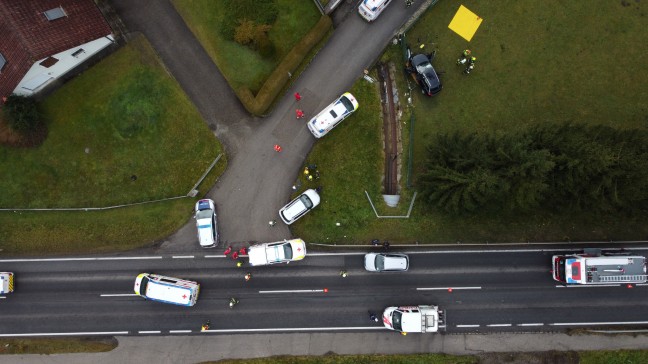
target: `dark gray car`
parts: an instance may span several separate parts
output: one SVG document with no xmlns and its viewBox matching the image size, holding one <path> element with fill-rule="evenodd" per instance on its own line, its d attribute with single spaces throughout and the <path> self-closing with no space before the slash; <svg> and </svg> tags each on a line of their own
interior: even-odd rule
<svg viewBox="0 0 648 364">
<path fill-rule="evenodd" d="M 410 59 L 410 64 L 411 66 L 408 70 L 414 74 L 418 83 L 421 87 L 423 93 L 429 96 L 437 95 L 442 89 L 442 85 L 437 73 L 431 64 L 429 57 L 424 54 L 417 54 Z"/>
</svg>

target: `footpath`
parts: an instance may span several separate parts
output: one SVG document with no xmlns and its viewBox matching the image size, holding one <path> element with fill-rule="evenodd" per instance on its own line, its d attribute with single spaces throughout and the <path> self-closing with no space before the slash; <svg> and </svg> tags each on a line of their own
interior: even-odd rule
<svg viewBox="0 0 648 364">
<path fill-rule="evenodd" d="M 569 335 L 556 333 L 449 334 L 412 334 L 405 336 L 392 332 L 371 332 L 367 333 L 311 333 L 226 335 L 206 333 L 199 336 L 180 336 L 118 337 L 119 346 L 111 352 L 49 355 L 1 355 L 0 360 L 3 364 L 24 363 L 72 364 L 77 363 L 109 364 L 118 363 L 195 363 L 225 359 L 243 359 L 284 355 L 301 356 L 308 355 L 317 356 L 329 354 L 386 354 L 441 353 L 465 355 L 499 352 L 575 351 L 630 349 L 648 349 L 648 335 Z"/>
</svg>

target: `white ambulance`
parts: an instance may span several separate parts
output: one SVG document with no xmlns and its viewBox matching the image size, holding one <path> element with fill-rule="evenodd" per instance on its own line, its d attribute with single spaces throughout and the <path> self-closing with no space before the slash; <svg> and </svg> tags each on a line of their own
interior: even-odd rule
<svg viewBox="0 0 648 364">
<path fill-rule="evenodd" d="M 146 299 L 166 303 L 184 306 L 192 306 L 196 304 L 200 289 L 200 285 L 196 282 L 170 277 L 147 273 L 140 273 L 135 280 L 134 290 L 136 294 Z"/>
<path fill-rule="evenodd" d="M 0 272 L 0 294 L 5 294 L 12 293 L 14 290 L 14 273 L 10 272 Z"/>
<path fill-rule="evenodd" d="M 358 11 L 361 16 L 366 20 L 370 22 L 374 21 L 391 2 L 393 0 L 362 0 L 359 6 Z"/>
</svg>

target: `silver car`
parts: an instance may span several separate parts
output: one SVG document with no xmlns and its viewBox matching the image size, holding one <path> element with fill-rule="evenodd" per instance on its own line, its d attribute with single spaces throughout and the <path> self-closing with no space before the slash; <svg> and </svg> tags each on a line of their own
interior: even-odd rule
<svg viewBox="0 0 648 364">
<path fill-rule="evenodd" d="M 407 255 L 394 253 L 369 253 L 365 255 L 365 270 L 373 272 L 386 272 L 407 271 L 409 267 L 409 259 Z"/>
<path fill-rule="evenodd" d="M 279 214 L 283 222 L 289 225 L 291 224 L 315 207 L 320 203 L 320 197 L 315 189 L 308 189 L 281 209 Z"/>
</svg>

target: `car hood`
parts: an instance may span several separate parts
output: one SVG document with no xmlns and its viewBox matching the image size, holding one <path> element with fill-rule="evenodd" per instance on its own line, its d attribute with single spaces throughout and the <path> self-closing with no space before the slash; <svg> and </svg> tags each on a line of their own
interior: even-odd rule
<svg viewBox="0 0 648 364">
<path fill-rule="evenodd" d="M 294 239 L 289 241 L 290 244 L 292 248 L 293 253 L 293 257 L 292 260 L 301 260 L 305 257 L 306 253 L 306 249 L 305 242 L 301 239 Z"/>
</svg>

